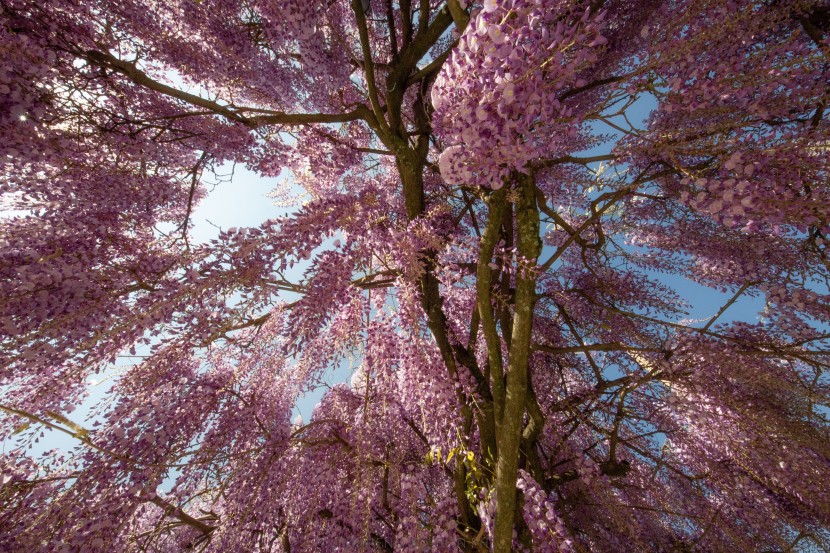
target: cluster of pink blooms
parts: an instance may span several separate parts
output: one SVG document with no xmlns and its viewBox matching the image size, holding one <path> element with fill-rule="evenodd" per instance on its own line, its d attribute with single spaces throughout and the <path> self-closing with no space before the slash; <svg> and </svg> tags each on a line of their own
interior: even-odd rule
<svg viewBox="0 0 830 553">
<path fill-rule="evenodd" d="M 463 35 L 432 89 L 432 100 L 436 113 L 434 119 L 447 145 L 439 158 L 440 173 L 447 182 L 455 184 L 477 184 L 498 189 L 511 170 L 523 170 L 531 160 L 556 154 L 570 148 L 569 139 L 576 136 L 579 122 L 572 108 L 559 99 L 564 92 L 587 84 L 578 73 L 597 60 L 597 49 L 608 42 L 601 34 L 605 14 L 569 1 L 538 2 L 531 0 L 511 0 L 503 2 L 487 2 L 470 23 L 469 30 Z"/>
<path fill-rule="evenodd" d="M 521 491 L 524 497 L 523 516 L 533 537 L 534 551 L 557 553 L 570 553 L 574 551 L 573 540 L 569 537 L 569 533 L 563 522 L 557 515 L 553 504 L 548 498 L 546 493 L 528 473 L 521 471 L 516 485 Z"/>
</svg>

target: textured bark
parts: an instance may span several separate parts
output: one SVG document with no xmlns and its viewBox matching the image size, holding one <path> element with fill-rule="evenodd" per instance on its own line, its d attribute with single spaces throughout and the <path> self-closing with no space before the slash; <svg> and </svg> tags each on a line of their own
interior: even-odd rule
<svg viewBox="0 0 830 553">
<path fill-rule="evenodd" d="M 510 553 L 517 504 L 516 481 L 523 419 L 527 402 L 528 386 L 528 370 L 535 298 L 536 274 L 536 262 L 541 251 L 539 214 L 536 207 L 534 178 L 530 175 L 518 175 L 518 199 L 516 203 L 516 213 L 518 234 L 517 241 L 520 268 L 516 278 L 515 304 L 511 338 L 505 383 L 504 406 L 497 436 L 498 448 L 498 458 L 496 466 L 496 512 L 494 528 L 494 552 L 499 553 Z"/>
</svg>

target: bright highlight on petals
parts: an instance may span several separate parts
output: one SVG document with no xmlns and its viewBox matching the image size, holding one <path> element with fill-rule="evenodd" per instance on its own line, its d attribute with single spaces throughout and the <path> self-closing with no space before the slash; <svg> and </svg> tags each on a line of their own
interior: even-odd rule
<svg viewBox="0 0 830 553">
<path fill-rule="evenodd" d="M 499 45 L 505 42 L 506 38 L 499 25 L 492 25 L 488 27 L 488 34 L 493 43 Z"/>
</svg>

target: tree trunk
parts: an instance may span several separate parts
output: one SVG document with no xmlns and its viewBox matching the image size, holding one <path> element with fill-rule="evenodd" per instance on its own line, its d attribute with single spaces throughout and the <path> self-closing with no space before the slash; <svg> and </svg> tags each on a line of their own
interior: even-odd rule
<svg viewBox="0 0 830 553">
<path fill-rule="evenodd" d="M 494 529 L 494 553 L 509 553 L 511 549 L 515 514 L 517 502 L 516 483 L 522 427 L 528 389 L 528 367 L 535 300 L 536 262 L 541 252 L 540 223 L 535 200 L 534 179 L 532 175 L 519 175 L 518 198 L 516 205 L 518 236 L 518 253 L 514 316 L 505 383 L 505 393 L 504 408 L 497 438 L 498 448 L 498 459 L 496 467 L 496 511 Z"/>
</svg>

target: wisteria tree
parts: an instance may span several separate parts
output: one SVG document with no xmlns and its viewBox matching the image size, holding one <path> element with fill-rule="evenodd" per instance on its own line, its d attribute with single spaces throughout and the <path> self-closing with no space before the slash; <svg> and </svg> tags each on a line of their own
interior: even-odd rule
<svg viewBox="0 0 830 553">
<path fill-rule="evenodd" d="M 825 0 L 275 0 L 0 0 L 0 440 L 0 551 L 19 552 L 606 551 L 830 551 L 830 258 L 830 121 L 830 4 Z M 300 198 L 289 215 L 252 228 L 226 229 L 208 244 L 192 239 L 193 215 L 211 173 L 231 163 L 286 180 Z M 335 369 L 351 365 L 355 374 L 327 390 L 308 421 L 292 420 L 295 404 Z M 690 280 L 723 293 L 704 320 L 688 316 L 698 299 L 669 281 Z M 115 380 L 88 420 L 72 415 L 101 374 Z M 73 437 L 75 449 L 31 448 L 46 429 Z M 733 306 L 749 298 L 764 308 L 740 320 Z M 113 374 L 118 356 L 140 355 L 140 362 Z"/>
</svg>

